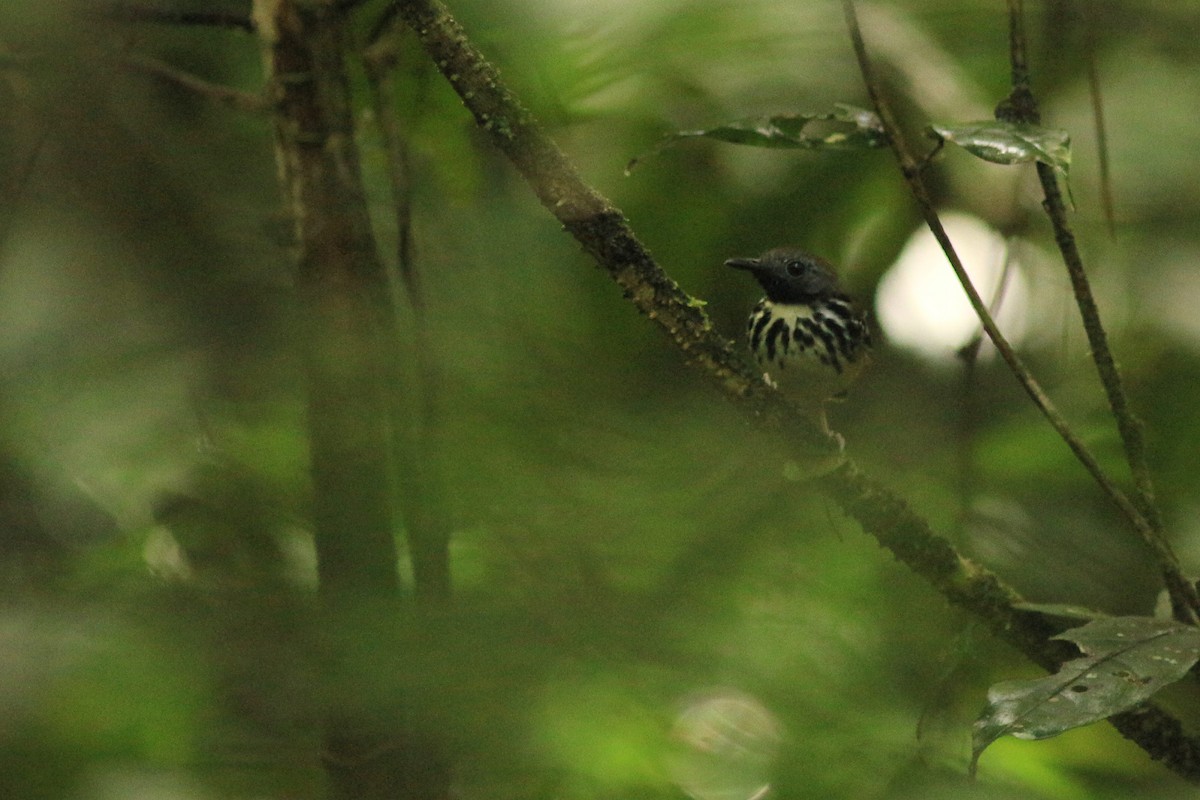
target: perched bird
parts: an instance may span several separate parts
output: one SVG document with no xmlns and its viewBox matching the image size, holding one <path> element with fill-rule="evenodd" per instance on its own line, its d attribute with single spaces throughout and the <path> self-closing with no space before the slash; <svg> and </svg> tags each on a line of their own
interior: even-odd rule
<svg viewBox="0 0 1200 800">
<path fill-rule="evenodd" d="M 746 328 L 750 349 L 767 383 L 814 409 L 822 429 L 829 432 L 823 405 L 831 398 L 842 396 L 868 362 L 871 343 L 870 331 L 864 316 L 841 291 L 831 266 L 825 260 L 794 248 L 775 248 L 756 258 L 733 258 L 725 261 L 726 266 L 751 271 L 766 293 L 750 314 Z"/>
</svg>

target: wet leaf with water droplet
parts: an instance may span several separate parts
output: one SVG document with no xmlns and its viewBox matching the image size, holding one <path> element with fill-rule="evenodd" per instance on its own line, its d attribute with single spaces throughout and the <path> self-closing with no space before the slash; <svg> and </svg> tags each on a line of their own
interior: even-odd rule
<svg viewBox="0 0 1200 800">
<path fill-rule="evenodd" d="M 1052 166 L 1065 177 L 1069 171 L 1071 159 L 1070 137 L 1066 130 L 1047 128 L 1037 125 L 996 120 L 951 124 L 931 124 L 928 129 L 933 138 L 959 145 L 977 157 L 993 163 L 1008 165 L 1038 161 Z"/>
<path fill-rule="evenodd" d="M 1200 658 L 1200 628 L 1147 617 L 1118 617 L 1096 620 L 1055 637 L 1076 643 L 1085 655 L 1063 664 L 1057 674 L 1034 680 L 1007 681 L 995 685 L 988 691 L 988 704 L 974 726 L 972 774 L 983 751 L 1004 734 L 1025 739 L 1042 739 L 1094 722 L 1133 708 L 1163 687 L 1183 677 Z"/>
<path fill-rule="evenodd" d="M 685 139 L 707 138 L 730 143 L 764 148 L 853 150 L 879 148 L 886 145 L 885 135 L 879 118 L 871 111 L 846 104 L 836 104 L 832 112 L 783 114 L 742 119 L 729 122 L 708 129 L 681 131 L 667 135 L 653 151 L 631 160 L 626 168 L 626 175 L 641 161 Z"/>
</svg>

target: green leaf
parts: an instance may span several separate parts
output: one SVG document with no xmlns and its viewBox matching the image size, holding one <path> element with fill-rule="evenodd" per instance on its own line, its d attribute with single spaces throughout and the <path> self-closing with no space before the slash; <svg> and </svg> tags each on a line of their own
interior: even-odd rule
<svg viewBox="0 0 1200 800">
<path fill-rule="evenodd" d="M 709 129 L 682 131 L 667 135 L 654 150 L 631 160 L 626 168 L 626 175 L 641 161 L 685 139 L 707 138 L 725 142 L 767 148 L 798 149 L 825 149 L 848 150 L 878 148 L 886 145 L 886 137 L 878 117 L 872 111 L 845 104 L 836 104 L 832 112 L 784 114 L 735 120 Z"/>
<path fill-rule="evenodd" d="M 993 120 L 956 124 L 932 124 L 929 128 L 930 135 L 939 140 L 957 144 L 979 158 L 994 163 L 1008 165 L 1038 161 L 1048 164 L 1066 176 L 1070 166 L 1070 137 L 1066 130 L 1046 128 L 1039 125 Z"/>
<path fill-rule="evenodd" d="M 1103 719 L 1136 706 L 1167 685 L 1183 677 L 1200 658 L 1200 628 L 1146 617 L 1118 617 L 1097 620 L 1054 637 L 1076 643 L 1086 656 L 1064 663 L 1057 674 L 1034 680 L 1002 682 L 988 691 L 988 705 L 974 725 L 971 773 L 975 771 L 979 757 L 989 745 L 1005 734 L 1024 739 L 1042 739 Z"/>
</svg>

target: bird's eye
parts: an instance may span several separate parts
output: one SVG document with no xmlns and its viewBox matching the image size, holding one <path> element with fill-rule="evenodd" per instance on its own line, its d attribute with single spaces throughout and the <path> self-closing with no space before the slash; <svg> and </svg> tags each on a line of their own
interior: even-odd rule
<svg viewBox="0 0 1200 800">
<path fill-rule="evenodd" d="M 793 260 L 788 262 L 785 267 L 788 274 L 793 277 L 798 276 L 801 274 L 803 266 L 800 261 Z"/>
</svg>

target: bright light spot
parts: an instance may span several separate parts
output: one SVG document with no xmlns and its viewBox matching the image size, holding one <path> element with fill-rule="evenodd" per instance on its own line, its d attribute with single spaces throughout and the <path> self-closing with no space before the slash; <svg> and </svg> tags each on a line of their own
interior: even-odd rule
<svg viewBox="0 0 1200 800">
<path fill-rule="evenodd" d="M 722 688 L 705 691 L 687 699 L 671 730 L 673 748 L 669 766 L 673 780 L 689 795 L 697 800 L 759 800 L 770 791 L 770 775 L 777 757 L 783 733 L 782 727 L 774 715 L 756 698 L 735 689 Z"/>
<path fill-rule="evenodd" d="M 189 580 L 192 576 L 191 568 L 182 548 L 172 534 L 164 527 L 156 527 L 149 532 L 143 547 L 143 558 L 149 571 L 157 577 L 167 580 Z"/>
<path fill-rule="evenodd" d="M 922 227 L 908 241 L 896 262 L 882 279 L 877 296 L 876 311 L 880 324 L 891 342 L 933 358 L 949 358 L 981 330 L 979 321 L 940 247 L 927 228 Z M 977 290 L 992 311 L 1002 332 L 1012 344 L 1017 345 L 1026 334 L 1029 299 L 1028 285 L 1015 258 L 1010 260 L 1007 279 L 1003 278 L 1007 246 L 1003 237 L 977 218 L 966 214 L 950 213 L 942 216 L 943 224 Z M 999 306 L 995 299 L 1003 279 L 1005 284 Z"/>
</svg>

